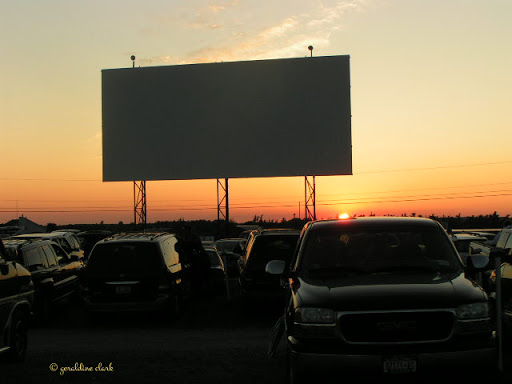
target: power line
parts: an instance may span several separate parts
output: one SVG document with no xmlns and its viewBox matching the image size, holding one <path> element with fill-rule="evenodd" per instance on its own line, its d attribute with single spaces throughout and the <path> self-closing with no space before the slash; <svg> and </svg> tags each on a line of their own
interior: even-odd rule
<svg viewBox="0 0 512 384">
<path fill-rule="evenodd" d="M 512 196 L 512 193 L 502 193 L 498 194 L 487 194 L 467 196 L 452 196 L 421 198 L 395 199 L 389 200 L 359 201 L 325 203 L 317 202 L 317 205 L 322 206 L 349 205 L 350 204 L 371 204 L 394 203 L 399 203 L 421 201 L 444 200 L 465 199 L 478 198 L 493 197 Z M 120 209 L 90 209 L 86 210 L 80 209 L 58 210 L 38 209 L 28 209 L 18 208 L 17 211 L 13 209 L 4 210 L 0 210 L 0 213 L 14 213 L 19 211 L 25 213 L 82 213 L 105 212 L 130 212 L 132 208 Z M 184 211 L 192 211 L 215 210 L 218 208 L 214 207 L 169 207 L 167 208 L 152 208 L 152 211 L 157 212 Z M 295 208 L 297 204 L 280 204 L 278 205 L 250 205 L 233 207 L 234 209 L 277 208 Z"/>
</svg>

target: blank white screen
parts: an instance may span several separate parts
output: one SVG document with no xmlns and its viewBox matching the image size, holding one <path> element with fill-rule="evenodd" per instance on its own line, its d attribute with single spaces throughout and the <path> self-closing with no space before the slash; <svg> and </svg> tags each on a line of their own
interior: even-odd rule
<svg viewBox="0 0 512 384">
<path fill-rule="evenodd" d="M 136 68 L 102 70 L 103 172 L 103 181 L 162 180 L 298 176 L 313 175 L 344 175 L 352 173 L 350 89 L 349 56 L 320 57 Z"/>
</svg>

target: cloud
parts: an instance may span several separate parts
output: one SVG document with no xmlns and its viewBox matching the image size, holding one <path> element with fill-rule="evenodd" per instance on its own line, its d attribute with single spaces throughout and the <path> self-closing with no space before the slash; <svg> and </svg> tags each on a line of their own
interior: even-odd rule
<svg viewBox="0 0 512 384">
<path fill-rule="evenodd" d="M 218 20 L 222 13 L 229 9 L 237 7 L 239 2 L 238 0 L 228 1 L 219 2 L 210 0 L 208 6 L 200 8 L 196 11 L 195 17 L 187 25 L 188 28 L 197 29 L 218 29 L 223 27 L 224 23 Z"/>
<path fill-rule="evenodd" d="M 215 1 L 210 1 L 208 7 L 208 8 L 211 12 L 216 13 L 224 11 L 228 8 L 230 8 L 238 6 L 239 2 L 238 0 L 234 0 L 232 1 L 225 1 L 221 2 Z"/>
<path fill-rule="evenodd" d="M 289 15 L 272 25 L 265 25 L 258 30 L 254 31 L 243 30 L 244 24 L 232 33 L 229 40 L 225 39 L 210 46 L 191 51 L 181 56 L 164 56 L 141 60 L 144 65 L 165 65 L 227 61 L 235 61 L 304 56 L 310 55 L 307 46 L 312 45 L 318 50 L 327 50 L 330 45 L 332 32 L 342 28 L 343 19 L 348 13 L 365 11 L 372 0 L 337 0 L 326 5 L 325 1 L 320 3 L 320 5 L 301 14 Z M 232 2 L 211 2 L 207 8 L 203 8 L 189 25 L 195 28 L 221 28 L 226 25 L 233 26 L 236 22 L 226 20 L 222 23 L 217 24 L 213 22 L 215 15 L 226 10 L 228 6 L 233 8 L 239 4 L 236 0 Z"/>
</svg>

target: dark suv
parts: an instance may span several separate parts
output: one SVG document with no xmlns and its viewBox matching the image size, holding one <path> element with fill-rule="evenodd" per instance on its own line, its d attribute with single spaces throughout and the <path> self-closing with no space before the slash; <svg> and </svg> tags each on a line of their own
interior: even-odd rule
<svg viewBox="0 0 512 384">
<path fill-rule="evenodd" d="M 25 358 L 27 347 L 27 332 L 33 299 L 34 291 L 33 283 L 29 272 L 21 265 L 15 262 L 6 261 L 6 252 L 0 239 L 0 351 L 6 354 L 8 359 L 12 361 L 19 361 Z"/>
<path fill-rule="evenodd" d="M 488 367 L 494 364 L 496 354 L 487 296 L 484 290 L 466 277 L 464 265 L 453 244 L 440 224 L 430 219 L 389 217 L 383 218 L 372 217 L 310 222 L 304 227 L 290 270 L 285 275 L 289 280 L 289 303 L 285 311 L 289 373 L 292 382 L 297 381 L 312 363 L 321 364 L 336 363 L 337 369 L 349 370 L 358 369 L 367 374 L 426 373 L 431 368 L 448 368 L 453 371 L 462 365 L 465 369 L 457 372 L 466 372 L 473 367 Z M 468 269 L 485 268 L 488 260 L 481 256 L 468 257 Z M 278 275 L 286 271 L 283 261 L 272 261 L 267 266 L 267 272 Z"/>
<path fill-rule="evenodd" d="M 174 234 L 164 233 L 126 233 L 113 235 L 96 243 L 89 256 L 85 272 L 85 280 L 83 296 L 87 309 L 94 311 L 127 311 L 150 310 L 166 310 L 173 315 L 179 312 L 181 302 L 191 289 L 184 275 L 184 267 L 177 249 L 178 240 Z"/>
<path fill-rule="evenodd" d="M 265 267 L 268 262 L 272 260 L 282 260 L 287 264 L 292 259 L 300 232 L 299 230 L 285 229 L 265 229 L 263 230 L 253 231 L 247 241 L 247 245 L 245 253 L 239 260 L 239 274 L 240 290 L 242 295 L 252 294 L 253 295 L 280 295 L 282 291 L 279 277 L 273 276 L 265 272 Z"/>
<path fill-rule="evenodd" d="M 73 297 L 78 301 L 80 294 L 80 278 L 84 267 L 83 262 L 69 256 L 57 243 L 47 240 L 40 240 L 36 239 L 32 240 L 15 238 L 17 239 L 5 239 L 4 242 L 8 259 L 21 264 L 30 272 L 35 286 L 34 312 L 43 320 L 47 320 L 50 315 L 50 308 L 52 304 L 65 298 Z"/>
<path fill-rule="evenodd" d="M 56 231 L 48 233 L 35 233 L 16 235 L 11 238 L 28 239 L 41 239 L 48 240 L 52 241 L 56 243 L 71 257 L 83 260 L 84 258 L 84 252 L 82 248 L 81 250 L 80 242 L 77 236 L 74 232 L 64 231 Z"/>
</svg>

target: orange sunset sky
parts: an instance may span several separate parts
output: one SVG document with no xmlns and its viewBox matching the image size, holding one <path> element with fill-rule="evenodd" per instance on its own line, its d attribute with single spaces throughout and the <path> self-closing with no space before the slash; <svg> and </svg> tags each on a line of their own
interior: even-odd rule
<svg viewBox="0 0 512 384">
<path fill-rule="evenodd" d="M 366 214 L 476 215 L 497 212 L 503 216 L 512 213 L 512 157 L 509 146 L 512 141 L 512 51 L 510 47 L 512 4 L 509 0 L 288 0 L 278 1 L 209 0 L 143 1 L 0 1 L 0 69 L 2 73 L 0 96 L 1 165 L 0 172 L 0 224 L 23 215 L 41 224 L 116 223 L 133 221 L 133 184 L 129 182 L 102 182 L 101 109 L 101 69 L 131 67 L 130 55 L 136 55 L 136 65 L 146 66 L 301 57 L 310 55 L 307 46 L 314 45 L 314 56 L 350 55 L 351 76 L 353 175 L 316 177 L 317 218 L 329 218 L 343 212 Z M 304 215 L 304 178 L 230 179 L 230 218 L 241 223 L 258 214 L 272 220 Z M 147 221 L 217 219 L 217 180 L 147 181 Z"/>
</svg>

